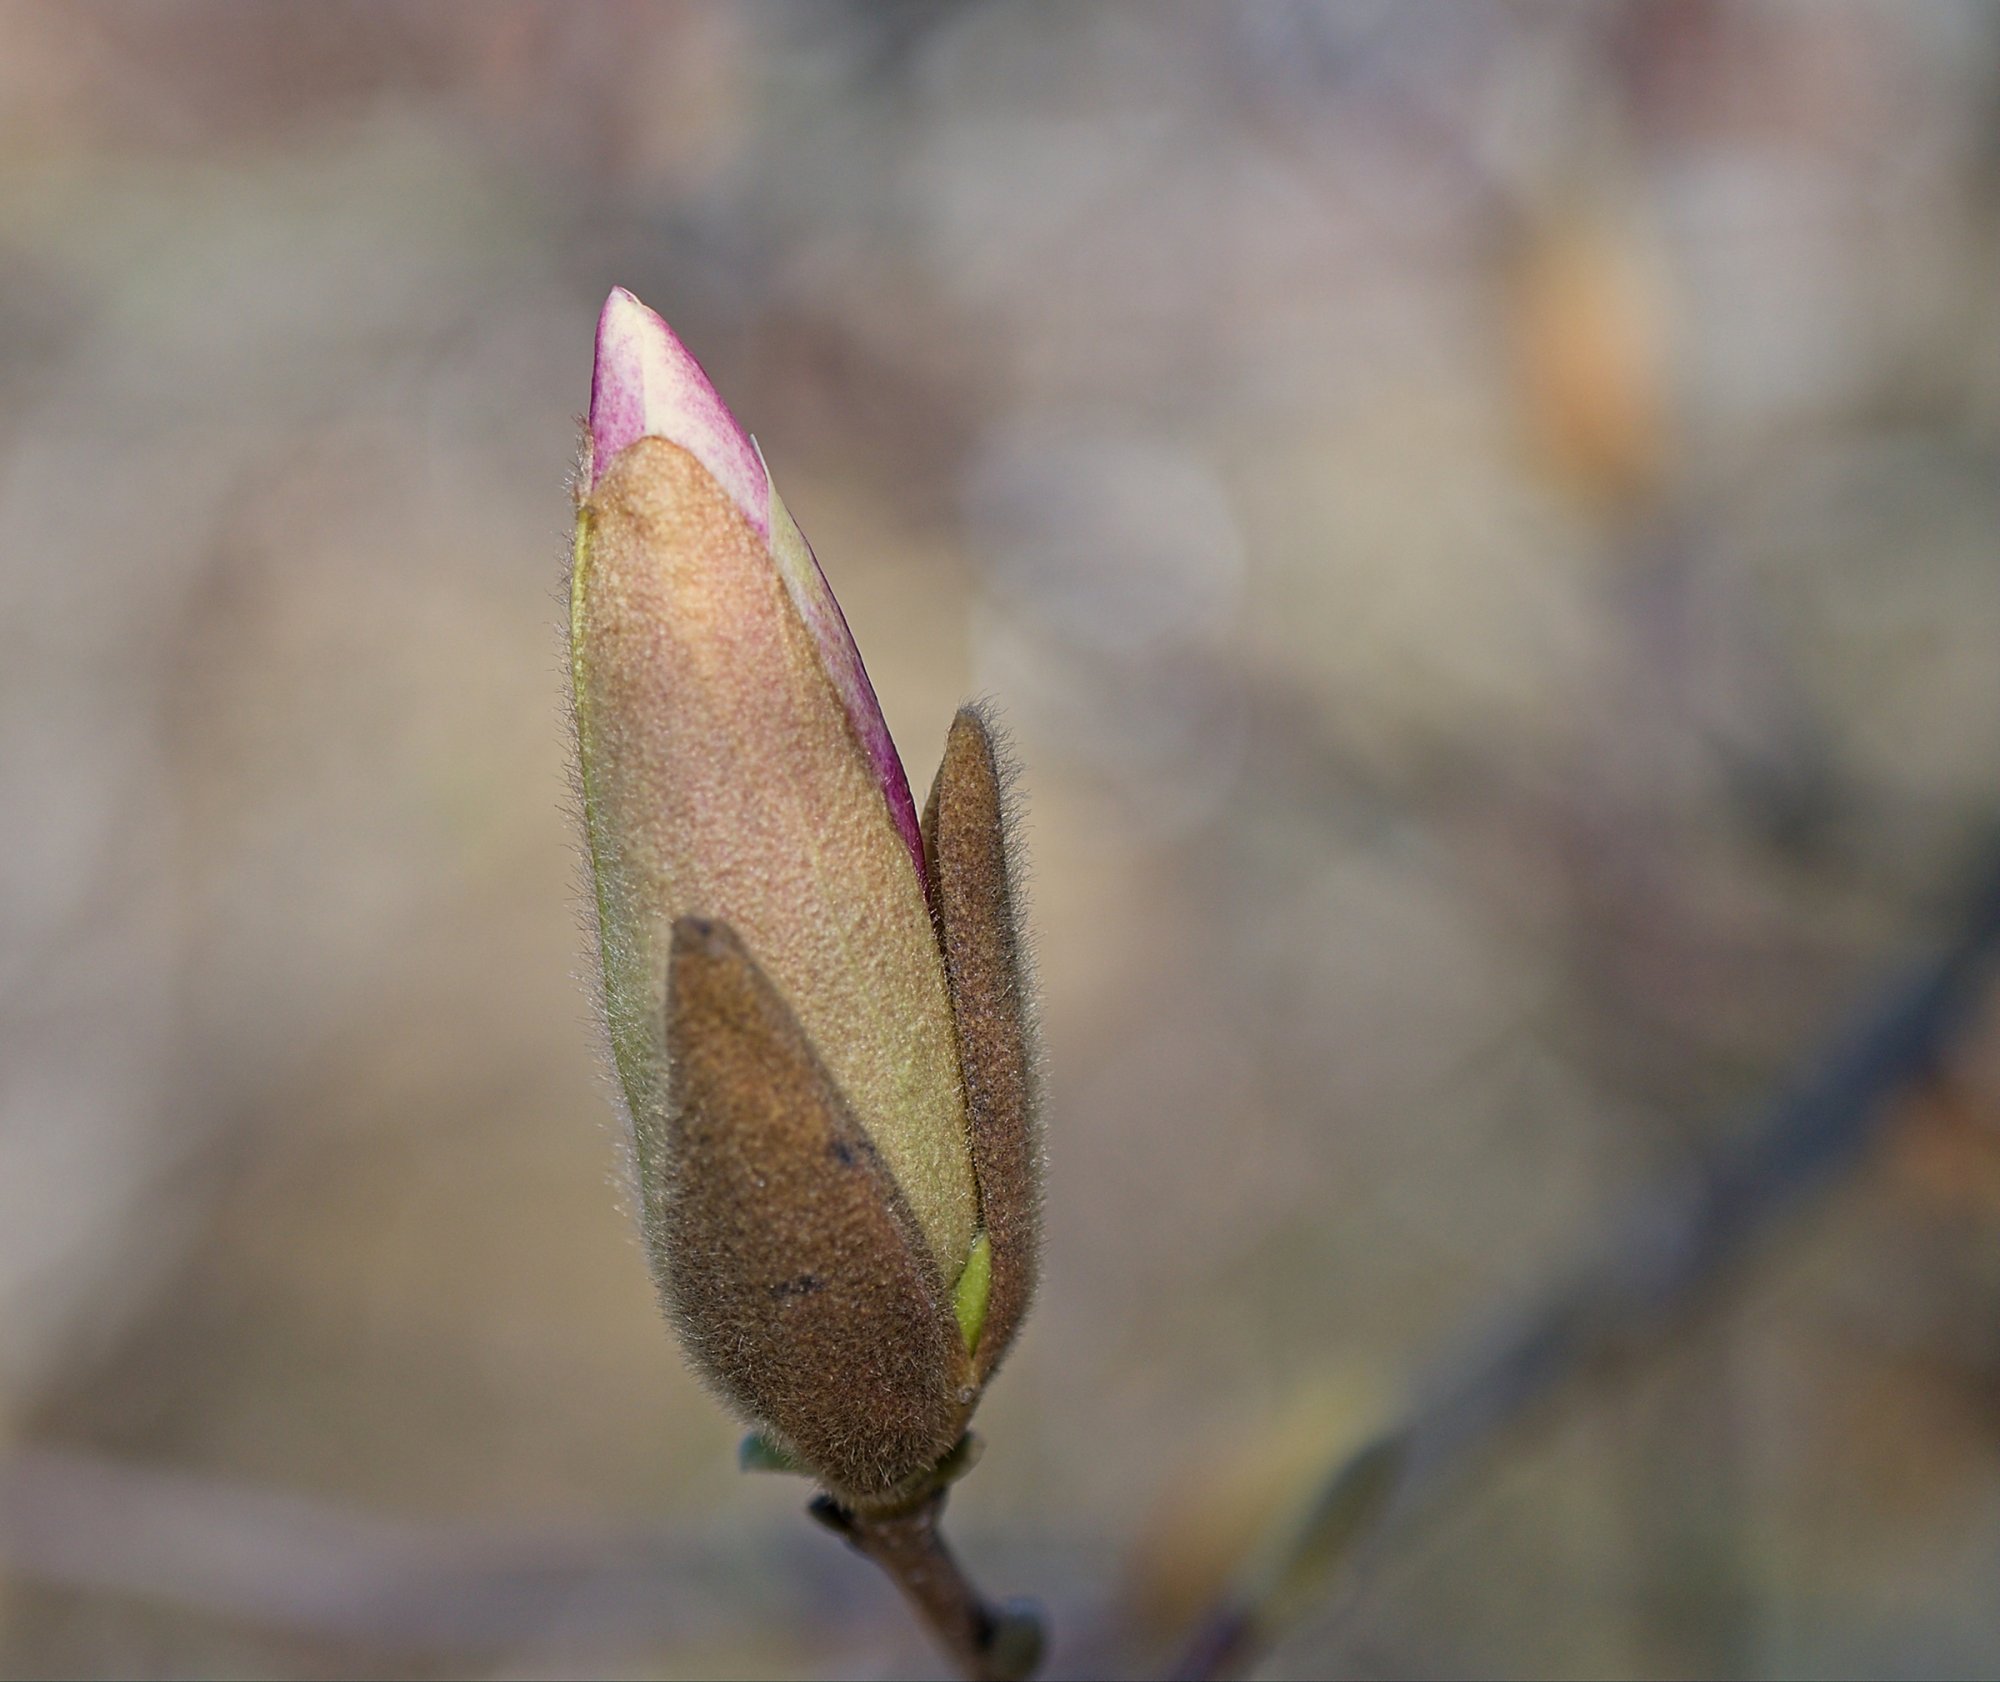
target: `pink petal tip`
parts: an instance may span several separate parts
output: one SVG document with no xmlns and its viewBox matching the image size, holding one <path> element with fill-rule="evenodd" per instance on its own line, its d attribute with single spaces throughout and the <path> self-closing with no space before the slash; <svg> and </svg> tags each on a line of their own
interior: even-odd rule
<svg viewBox="0 0 2000 1682">
<path fill-rule="evenodd" d="M 642 436 L 659 436 L 686 449 L 709 470 L 760 533 L 769 536 L 769 490 L 764 467 L 751 440 L 724 405 L 700 367 L 665 321 L 626 288 L 613 288 L 600 314 L 589 416 L 592 489 L 619 454 Z"/>
</svg>

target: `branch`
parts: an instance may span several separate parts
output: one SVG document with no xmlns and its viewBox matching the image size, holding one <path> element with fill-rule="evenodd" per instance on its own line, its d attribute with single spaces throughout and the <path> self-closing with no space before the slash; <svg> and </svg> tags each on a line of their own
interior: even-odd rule
<svg viewBox="0 0 2000 1682">
<path fill-rule="evenodd" d="M 938 1528 L 945 1495 L 940 1489 L 906 1509 L 884 1513 L 853 1512 L 822 1494 L 809 1507 L 810 1514 L 883 1569 L 970 1682 L 1022 1682 L 1038 1669 L 1044 1647 L 1039 1615 L 1022 1602 L 995 1607 L 987 1603 L 965 1575 Z"/>
<path fill-rule="evenodd" d="M 1498 1336 L 1484 1330 L 1467 1341 L 1472 1353 L 1442 1366 L 1399 1422 L 1329 1469 L 1295 1527 L 1268 1540 L 1241 1579 L 1200 1619 L 1172 1674 L 1189 1682 L 1242 1675 L 1309 1602 L 1322 1597 L 1329 1573 L 1347 1570 L 1332 1602 L 1337 1617 L 1352 1609 L 1362 1568 L 1475 1468 L 1500 1434 L 1574 1380 L 1653 1349 L 1707 1299 L 1710 1286 L 1805 1198 L 1857 1161 L 1880 1128 L 1890 1099 L 1929 1073 L 1971 1019 L 2000 945 L 2000 847 L 1989 854 L 1955 938 L 1884 991 L 1871 1008 L 1835 1036 L 1741 1139 L 1684 1177 L 1642 1196 L 1560 1284 L 1504 1321 Z"/>
</svg>

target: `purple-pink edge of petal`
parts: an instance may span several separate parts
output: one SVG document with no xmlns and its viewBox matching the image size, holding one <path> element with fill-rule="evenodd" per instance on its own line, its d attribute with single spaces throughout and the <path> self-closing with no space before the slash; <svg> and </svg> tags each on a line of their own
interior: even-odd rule
<svg viewBox="0 0 2000 1682">
<path fill-rule="evenodd" d="M 841 608 L 808 541 L 806 547 L 832 613 L 839 646 L 829 649 L 827 636 L 820 637 L 823 656 L 830 654 L 847 666 L 847 673 L 829 672 L 857 734 L 874 767 L 895 824 L 911 854 L 918 880 L 929 885 L 920 826 L 910 785 L 867 670 Z"/>
</svg>

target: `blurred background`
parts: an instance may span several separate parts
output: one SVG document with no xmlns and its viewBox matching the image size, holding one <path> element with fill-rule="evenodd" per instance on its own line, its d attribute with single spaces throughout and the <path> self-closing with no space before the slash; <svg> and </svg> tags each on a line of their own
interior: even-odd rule
<svg viewBox="0 0 2000 1682">
<path fill-rule="evenodd" d="M 1286 1489 L 1363 1437 L 1412 1379 L 1559 1271 L 1629 1197 L 1723 1140 L 1887 968 L 1949 927 L 1955 886 L 2000 809 L 2000 14 L 1980 5 L 880 4 L 5 4 L 0 48 L 0 1673 L 923 1676 L 935 1662 L 883 1583 L 800 1517 L 803 1487 L 734 1471 L 735 1430 L 690 1378 L 657 1317 L 618 1181 L 616 1126 L 589 1019 L 566 774 L 559 592 L 596 309 L 616 281 L 664 311 L 759 440 L 843 602 L 920 791 L 961 698 L 995 697 L 1020 750 L 1049 1075 L 1050 1243 L 1041 1308 L 980 1416 L 989 1454 L 953 1501 L 959 1545 L 991 1589 L 1039 1595 L 1080 1665 L 1154 1663 Z M 1508 1446 L 1343 1620 L 1299 1622 L 1264 1675 L 2000 1673 L 2000 1008 L 1941 1080 L 1890 1116 L 1865 1166 L 1771 1244 L 1720 1313 Z"/>
</svg>

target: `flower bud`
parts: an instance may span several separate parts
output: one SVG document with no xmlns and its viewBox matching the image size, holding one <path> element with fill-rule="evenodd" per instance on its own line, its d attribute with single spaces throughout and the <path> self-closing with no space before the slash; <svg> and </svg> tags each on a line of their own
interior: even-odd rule
<svg viewBox="0 0 2000 1682">
<path fill-rule="evenodd" d="M 977 1390 L 1015 1333 L 1035 1276 L 1038 1164 L 1027 1019 L 996 756 L 984 721 L 962 712 L 922 826 L 859 655 L 810 549 L 772 488 L 761 456 L 661 319 L 623 290 L 611 294 L 600 324 L 572 577 L 571 652 L 580 769 L 611 1049 L 631 1117 L 644 1235 L 660 1290 L 698 1366 L 737 1408 L 843 1497 L 877 1500 L 937 1467 L 958 1440 Z"/>
</svg>

